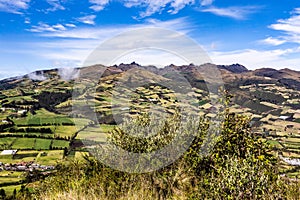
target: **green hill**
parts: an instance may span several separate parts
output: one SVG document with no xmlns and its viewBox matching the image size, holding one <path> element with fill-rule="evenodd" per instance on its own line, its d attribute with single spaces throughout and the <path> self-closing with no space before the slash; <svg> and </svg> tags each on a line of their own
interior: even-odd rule
<svg viewBox="0 0 300 200">
<path fill-rule="evenodd" d="M 279 155 L 284 158 L 300 159 L 300 112 L 300 72 L 289 70 L 260 69 L 252 71 L 238 64 L 228 66 L 207 64 L 199 66 L 192 65 L 180 66 L 171 65 L 163 68 L 157 68 L 153 66 L 143 66 L 133 63 L 107 67 L 98 65 L 75 69 L 58 69 L 38 71 L 24 76 L 11 78 L 0 81 L 0 150 L 18 150 L 15 155 L 0 155 L 1 169 L 10 173 L 1 176 L 0 185 L 11 195 L 15 189 L 25 195 L 26 191 L 21 185 L 29 184 L 27 188 L 39 188 L 35 195 L 45 194 L 50 199 L 51 191 L 55 189 L 57 198 L 61 195 L 79 195 L 87 194 L 86 198 L 141 198 L 182 198 L 186 196 L 193 198 L 226 198 L 232 193 L 233 198 L 243 198 L 278 197 L 288 196 L 288 192 L 278 194 L 269 187 L 279 188 L 283 182 L 277 181 L 279 175 L 297 179 L 299 172 L 299 165 L 280 161 L 278 167 L 274 159 Z M 212 122 L 221 114 L 227 117 L 221 130 L 223 134 L 212 157 L 200 158 L 187 152 L 174 163 L 156 173 L 144 174 L 135 176 L 113 170 L 91 159 L 90 151 L 97 145 L 102 145 L 111 140 L 124 149 L 135 152 L 151 152 L 168 144 L 175 135 L 151 136 L 145 140 L 139 138 L 138 127 L 126 128 L 132 131 L 130 135 L 120 132 L 120 124 L 135 122 L 149 114 L 167 119 L 175 116 L 178 111 L 182 116 L 197 116 Z M 227 112 L 225 103 L 216 103 L 225 96 L 218 90 L 221 85 L 233 96 Z M 212 67 L 218 69 L 222 76 L 222 80 L 207 79 L 204 75 Z M 67 183 L 64 188 L 55 184 L 63 184 L 64 173 L 70 170 L 70 183 L 77 185 L 75 188 Z M 252 188 L 244 180 L 251 179 L 259 185 Z M 92 193 L 86 192 L 88 183 L 94 184 Z M 15 180 L 13 172 L 22 169 L 19 178 Z M 99 183 L 101 192 L 96 189 L 96 179 L 104 179 Z M 35 181 L 51 176 L 42 184 Z M 88 170 L 92 162 L 99 168 Z M 266 183 L 261 183 L 258 176 L 265 177 Z M 235 120 L 230 119 L 230 113 L 235 113 Z M 86 173 L 94 173 L 94 180 Z M 44 184 L 49 184 L 54 186 L 46 189 Z M 246 151 L 245 146 L 255 144 Z M 260 148 L 271 150 L 258 152 Z M 132 195 L 141 192 L 143 196 Z M 169 126 L 163 131 L 172 130 Z M 198 145 L 204 142 L 199 138 Z M 256 174 L 246 175 L 250 171 Z M 243 177 L 240 183 L 237 177 Z M 210 195 L 203 190 L 211 191 Z M 151 129 L 155 130 L 155 122 Z M 69 192 L 62 194 L 64 189 Z M 195 151 L 192 145 L 190 151 Z M 268 148 L 263 145 L 271 144 Z M 245 156 L 237 152 L 244 152 Z M 78 178 L 77 173 L 83 175 Z M 147 184 L 151 185 L 146 189 Z M 104 177 L 108 173 L 109 177 Z"/>
</svg>

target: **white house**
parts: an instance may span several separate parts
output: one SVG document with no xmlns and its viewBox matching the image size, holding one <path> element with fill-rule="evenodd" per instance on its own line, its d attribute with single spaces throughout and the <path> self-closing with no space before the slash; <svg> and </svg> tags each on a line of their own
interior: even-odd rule
<svg viewBox="0 0 300 200">
<path fill-rule="evenodd" d="M 279 119 L 283 120 L 287 120 L 290 116 L 280 116 Z"/>
<path fill-rule="evenodd" d="M 0 155 L 15 155 L 16 154 L 18 150 L 3 150 Z"/>
<path fill-rule="evenodd" d="M 28 111 L 26 110 L 20 110 L 19 109 L 18 114 L 24 114 Z"/>
</svg>

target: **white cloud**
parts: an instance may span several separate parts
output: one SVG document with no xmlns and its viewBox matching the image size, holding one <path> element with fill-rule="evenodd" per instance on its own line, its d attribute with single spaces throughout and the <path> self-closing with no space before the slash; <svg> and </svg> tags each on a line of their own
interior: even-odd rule
<svg viewBox="0 0 300 200">
<path fill-rule="evenodd" d="M 294 49 L 284 49 L 264 50 L 244 49 L 244 50 L 225 52 L 212 52 L 209 54 L 215 64 L 226 64 L 239 63 L 244 65 L 250 69 L 255 69 L 265 67 L 277 68 L 278 69 L 287 67 L 296 70 L 300 70 L 300 58 L 291 58 L 290 55 L 294 53 L 300 53 L 299 47 Z"/>
<path fill-rule="evenodd" d="M 104 29 L 98 28 L 79 28 L 71 30 L 69 30 L 61 32 L 57 32 L 45 33 L 41 34 L 41 36 L 48 37 L 69 38 L 78 39 L 98 39 L 102 36 L 104 38 L 106 38 L 114 35 L 124 30 L 125 29 L 123 29 L 119 27 L 120 29 L 112 27 L 108 28 L 102 28 Z"/>
<path fill-rule="evenodd" d="M 52 7 L 46 10 L 49 11 L 54 11 L 61 10 L 65 10 L 65 8 L 62 4 L 62 0 L 47 0 L 47 3 L 51 5 Z"/>
<path fill-rule="evenodd" d="M 179 31 L 183 33 L 187 33 L 192 29 L 192 25 L 189 23 L 187 18 L 177 18 L 177 19 L 165 21 L 162 21 L 154 19 L 147 19 L 144 24 L 127 26 L 127 25 L 120 26 L 118 25 L 101 27 L 85 28 L 80 28 L 74 29 L 58 32 L 50 32 L 41 34 L 41 36 L 48 37 L 72 38 L 77 39 L 106 39 L 125 31 L 131 30 L 131 29 L 151 27 L 157 27 Z"/>
<path fill-rule="evenodd" d="M 195 3 L 195 0 L 176 0 L 172 2 L 171 5 L 171 7 L 174 9 L 170 12 L 173 14 L 176 14 L 177 13 L 186 6 L 189 5 L 191 5 Z"/>
<path fill-rule="evenodd" d="M 256 12 L 259 8 L 260 7 L 254 6 L 242 6 L 238 7 L 231 7 L 223 8 L 211 7 L 199 10 L 202 12 L 206 12 L 214 14 L 220 16 L 227 17 L 235 19 L 240 20 L 246 19 L 249 14 Z"/>
<path fill-rule="evenodd" d="M 27 31 L 34 32 L 39 32 L 37 33 L 44 32 L 58 32 L 65 31 L 67 30 L 65 26 L 61 24 L 52 25 L 52 26 L 42 22 L 38 22 L 40 23 L 36 26 L 32 26 L 32 28 L 31 29 L 27 29 Z"/>
<path fill-rule="evenodd" d="M 279 39 L 277 38 L 269 37 L 265 39 L 260 41 L 259 42 L 263 44 L 267 44 L 271 45 L 276 46 L 283 44 L 287 41 L 285 40 Z"/>
<path fill-rule="evenodd" d="M 65 80 L 66 81 L 73 80 L 79 77 L 79 72 L 80 74 L 79 70 L 76 69 L 71 67 L 67 67 L 63 68 L 60 68 L 58 69 L 58 73 L 61 79 Z"/>
<path fill-rule="evenodd" d="M 31 22 L 30 18 L 25 18 L 24 23 L 26 24 L 30 24 Z"/>
<path fill-rule="evenodd" d="M 0 0 L 0 11 L 12 13 L 19 14 L 21 14 L 20 10 L 25 10 L 29 8 L 29 4 L 31 0 Z"/>
<path fill-rule="evenodd" d="M 142 17 L 142 18 L 150 16 L 156 13 L 159 13 L 166 9 L 168 9 L 168 12 L 174 14 L 175 14 L 186 6 L 189 5 L 191 5 L 195 3 L 195 0 L 125 0 L 124 3 L 125 6 L 129 8 L 134 7 L 139 7 L 146 8 L 146 10 L 140 13 L 140 17 Z"/>
<path fill-rule="evenodd" d="M 100 11 L 104 9 L 106 5 L 108 5 L 110 1 L 111 0 L 89 0 L 90 3 L 93 4 L 90 8 L 95 11 Z"/>
<path fill-rule="evenodd" d="M 83 17 L 77 18 L 77 21 L 81 22 L 81 23 L 93 25 L 95 24 L 95 21 L 94 20 L 96 19 L 96 15 L 87 15 L 89 16 L 85 16 Z"/>
<path fill-rule="evenodd" d="M 45 59 L 50 62 L 56 67 L 68 67 L 68 65 L 61 65 L 56 63 L 72 63 L 71 66 L 80 66 L 90 53 L 105 41 L 124 32 L 137 29 L 138 30 L 143 28 L 158 27 L 166 29 L 172 29 L 183 33 L 187 33 L 192 29 L 192 25 L 188 22 L 188 18 L 180 18 L 175 20 L 163 21 L 148 18 L 144 24 L 136 25 L 120 25 L 97 27 L 83 28 L 69 29 L 64 31 L 50 32 L 43 32 L 39 34 L 39 36 L 48 38 L 43 42 L 29 43 L 28 46 L 35 49 L 33 56 Z M 128 42 L 121 41 L 109 49 L 101 54 L 102 55 L 100 59 L 104 59 L 103 63 L 108 62 L 106 59 L 106 54 L 115 54 L 115 51 L 120 51 L 137 44 L 142 44 L 138 40 L 138 38 L 128 38 Z M 159 34 L 152 38 L 156 38 L 155 43 L 161 42 L 163 40 Z M 149 54 L 147 54 L 147 58 L 143 59 L 150 62 L 153 57 Z M 168 58 L 168 62 L 171 62 L 171 56 L 164 56 Z M 133 55 L 139 56 L 139 53 Z M 171 34 L 169 37 L 173 37 Z M 51 37 L 51 40 L 47 39 Z M 166 62 L 162 63 L 166 65 Z"/>
<path fill-rule="evenodd" d="M 44 75 L 43 72 L 42 72 L 38 74 L 37 72 L 33 72 L 29 74 L 28 73 L 28 78 L 35 81 L 43 81 L 47 79 Z"/>
<path fill-rule="evenodd" d="M 281 31 L 285 34 L 284 35 L 280 37 L 284 38 L 287 42 L 300 43 L 300 8 L 296 8 L 291 14 L 291 17 L 286 19 L 281 19 L 277 20 L 277 23 L 273 24 L 272 24 L 268 27 L 274 30 Z"/>
<path fill-rule="evenodd" d="M 24 75 L 24 71 L 14 70 L 13 71 L 11 67 L 7 70 L 5 70 L 5 67 L 1 66 L 0 69 L 1 69 L 0 72 L 0 78 L 1 80 L 7 78 L 15 77 L 19 76 L 23 76 Z"/>
<path fill-rule="evenodd" d="M 207 6 L 212 4 L 214 0 L 201 0 L 200 4 L 202 5 L 200 6 Z"/>
<path fill-rule="evenodd" d="M 72 28 L 76 28 L 77 26 L 75 24 L 67 23 L 69 24 L 65 24 L 65 26 Z"/>
<path fill-rule="evenodd" d="M 52 27 L 57 30 L 61 31 L 65 31 L 66 29 L 63 25 L 59 24 L 55 24 L 57 25 L 53 25 Z"/>
</svg>

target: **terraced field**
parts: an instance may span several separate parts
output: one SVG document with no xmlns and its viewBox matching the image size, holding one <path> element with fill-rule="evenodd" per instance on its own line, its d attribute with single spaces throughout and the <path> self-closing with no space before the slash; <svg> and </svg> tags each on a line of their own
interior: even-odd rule
<svg viewBox="0 0 300 200">
<path fill-rule="evenodd" d="M 209 118 L 214 118 L 212 111 L 219 108 L 210 99 L 219 97 L 216 92 L 210 94 L 204 80 L 196 71 L 193 65 L 187 66 L 169 66 L 163 69 L 157 69 L 144 67 L 134 64 L 109 67 L 106 75 L 94 81 L 98 66 L 92 66 L 81 69 L 81 77 L 77 80 L 66 81 L 61 79 L 56 69 L 43 72 L 46 79 L 41 81 L 29 79 L 27 76 L 1 81 L 0 85 L 3 89 L 0 92 L 0 150 L 19 150 L 15 155 L 0 155 L 0 162 L 11 164 L 26 162 L 32 162 L 44 165 L 55 165 L 60 162 L 67 162 L 71 159 L 81 159 L 88 154 L 88 144 L 101 143 L 105 142 L 107 137 L 114 128 L 118 124 L 126 117 L 134 118 L 140 115 L 158 112 L 170 115 L 179 109 L 185 110 L 189 113 L 196 113 Z M 252 71 L 243 68 L 242 73 L 236 73 L 224 66 L 220 66 L 225 85 L 233 95 L 233 102 L 230 106 L 231 112 L 246 115 L 253 118 L 253 130 L 262 136 L 273 148 L 274 154 L 293 159 L 300 158 L 300 115 L 299 110 L 300 100 L 300 93 L 297 87 L 297 81 L 300 76 L 298 72 L 292 72 L 297 75 L 293 78 L 290 71 L 281 70 L 273 76 L 265 78 L 264 70 Z M 168 83 L 172 81 L 174 70 L 185 77 L 189 82 L 191 90 L 176 92 L 160 83 Z M 300 176 L 299 165 L 294 165 L 281 160 L 281 166 L 282 174 L 292 177 Z M 135 82 L 142 83 L 135 88 L 124 87 L 122 76 L 135 67 L 140 68 L 136 74 L 132 74 L 129 82 Z M 0 184 L 6 180 L 14 181 L 19 180 L 19 176 L 11 175 L 11 179 L 3 176 L 0 180 Z M 10 191 L 20 186 L 4 186 Z M 288 79 L 296 79 L 290 83 L 284 83 Z M 188 101 L 180 100 L 184 95 Z"/>
</svg>

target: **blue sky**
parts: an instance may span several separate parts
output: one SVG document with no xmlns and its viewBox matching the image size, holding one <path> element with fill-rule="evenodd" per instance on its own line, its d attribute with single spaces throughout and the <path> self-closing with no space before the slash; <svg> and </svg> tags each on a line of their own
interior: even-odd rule
<svg viewBox="0 0 300 200">
<path fill-rule="evenodd" d="M 34 70 L 61 67 L 80 66 L 91 52 L 104 41 L 125 31 L 148 27 L 158 27 L 177 31 L 185 34 L 199 43 L 208 54 L 214 63 L 221 64 L 241 63 L 250 69 L 265 67 L 270 67 L 278 69 L 287 67 L 300 71 L 300 1 L 290 0 L 283 1 L 275 0 L 254 0 L 250 1 L 242 0 L 80 0 L 0 0 L 0 78 L 28 73 Z M 154 61 L 140 52 L 135 55 L 142 64 L 164 64 L 168 63 L 181 64 L 171 56 L 165 56 L 163 63 L 150 63 Z M 122 61 L 131 61 L 128 57 Z M 130 58 L 135 58 L 132 54 Z"/>
</svg>

